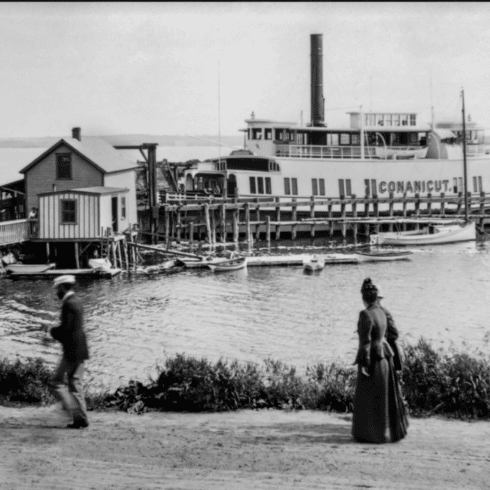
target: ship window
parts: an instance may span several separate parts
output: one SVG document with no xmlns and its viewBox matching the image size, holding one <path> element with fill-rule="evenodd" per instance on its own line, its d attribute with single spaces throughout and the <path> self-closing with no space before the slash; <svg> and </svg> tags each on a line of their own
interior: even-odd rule
<svg viewBox="0 0 490 490">
<path fill-rule="evenodd" d="M 377 195 L 377 184 L 375 179 L 371 179 L 371 188 L 373 197 L 376 197 Z"/>
<path fill-rule="evenodd" d="M 461 177 L 457 180 L 459 180 L 459 191 L 462 192 L 463 190 L 463 181 Z"/>
<path fill-rule="evenodd" d="M 401 117 L 401 125 L 404 126 L 408 125 L 408 115 L 406 114 L 402 114 Z"/>
<path fill-rule="evenodd" d="M 381 114 L 376 114 L 375 117 L 375 124 L 378 125 L 383 125 L 383 115 Z"/>
<path fill-rule="evenodd" d="M 458 192 L 458 183 L 457 178 L 453 178 L 453 192 L 456 193 Z"/>
<path fill-rule="evenodd" d="M 398 114 L 394 114 L 393 117 L 393 126 L 400 126 L 400 115 Z"/>
<path fill-rule="evenodd" d="M 346 182 L 346 194 L 347 196 L 351 196 L 352 195 L 351 188 L 351 181 L 350 179 L 346 179 L 345 184 Z"/>
<path fill-rule="evenodd" d="M 61 210 L 61 224 L 72 224 L 76 223 L 76 200 L 60 200 Z"/>
<path fill-rule="evenodd" d="M 473 192 L 478 192 L 478 185 L 477 178 L 475 175 L 473 178 Z"/>
<path fill-rule="evenodd" d="M 281 129 L 275 129 L 275 140 L 281 141 L 283 140 L 283 136 L 282 131 Z"/>
<path fill-rule="evenodd" d="M 415 126 L 416 124 L 416 114 L 410 114 L 410 124 L 411 126 Z"/>
<path fill-rule="evenodd" d="M 360 135 L 358 134 L 352 134 L 351 137 L 351 145 L 360 145 Z"/>
<path fill-rule="evenodd" d="M 327 145 L 334 146 L 338 146 L 339 144 L 339 134 L 335 133 L 328 133 L 327 136 Z"/>
<path fill-rule="evenodd" d="M 320 194 L 321 196 L 325 196 L 325 180 L 323 179 L 319 179 L 319 188 Z"/>
<path fill-rule="evenodd" d="M 365 188 L 365 196 L 368 197 L 370 196 L 370 181 L 367 179 L 364 180 Z"/>
<path fill-rule="evenodd" d="M 339 193 L 340 197 L 344 197 L 345 196 L 344 179 L 339 179 Z"/>
<path fill-rule="evenodd" d="M 292 187 L 292 194 L 294 195 L 298 195 L 298 189 L 297 178 L 293 178 L 291 179 Z"/>
<path fill-rule="evenodd" d="M 271 178 L 269 177 L 265 177 L 265 188 L 266 194 L 272 194 L 271 183 Z"/>
<path fill-rule="evenodd" d="M 257 180 L 258 194 L 264 194 L 264 184 L 263 177 L 257 177 Z"/>
<path fill-rule="evenodd" d="M 385 114 L 384 117 L 384 125 L 387 126 L 391 126 L 392 122 L 392 115 L 390 114 Z"/>
<path fill-rule="evenodd" d="M 289 141 L 290 141 L 294 142 L 295 138 L 295 136 L 294 132 L 290 131 L 292 132 L 289 132 Z"/>
<path fill-rule="evenodd" d="M 252 139 L 255 140 L 260 140 L 262 137 L 262 128 L 252 128 Z"/>
<path fill-rule="evenodd" d="M 312 193 L 314 196 L 318 195 L 318 180 L 314 178 L 312 180 Z"/>
<path fill-rule="evenodd" d="M 250 176 L 252 177 L 249 178 L 250 184 L 250 193 L 252 194 L 256 194 L 256 182 L 255 177 Z"/>
<path fill-rule="evenodd" d="M 350 143 L 350 135 L 347 133 L 341 133 L 340 138 L 340 144 L 345 145 L 349 145 Z"/>
<path fill-rule="evenodd" d="M 56 156 L 56 180 L 72 180 L 72 162 L 71 153 L 57 153 Z"/>
<path fill-rule="evenodd" d="M 272 138 L 272 129 L 265 129 L 265 139 L 267 140 L 271 140 Z"/>
<path fill-rule="evenodd" d="M 482 181 L 482 177 L 480 176 L 478 177 L 479 185 L 479 192 L 483 192 Z"/>
<path fill-rule="evenodd" d="M 291 193 L 290 179 L 288 178 L 284 178 L 284 185 L 285 193 L 286 195 L 290 195 Z"/>
</svg>

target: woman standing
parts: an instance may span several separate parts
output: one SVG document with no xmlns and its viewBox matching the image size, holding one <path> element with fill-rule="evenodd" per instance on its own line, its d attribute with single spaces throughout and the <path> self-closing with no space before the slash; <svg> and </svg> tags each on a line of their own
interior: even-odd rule
<svg viewBox="0 0 490 490">
<path fill-rule="evenodd" d="M 357 441 L 377 443 L 394 442 L 403 438 L 407 433 L 408 421 L 393 365 L 392 352 L 385 339 L 387 324 L 386 314 L 381 308 L 378 301 L 378 290 L 368 277 L 363 283 L 361 292 L 365 307 L 360 313 L 358 324 L 359 347 L 355 362 L 358 366 L 358 373 L 354 404 L 352 434 Z"/>
</svg>

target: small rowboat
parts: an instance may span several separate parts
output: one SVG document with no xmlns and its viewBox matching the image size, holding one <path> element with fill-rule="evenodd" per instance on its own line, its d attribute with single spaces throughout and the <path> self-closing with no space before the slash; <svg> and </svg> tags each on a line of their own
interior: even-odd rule
<svg viewBox="0 0 490 490">
<path fill-rule="evenodd" d="M 21 264 L 18 263 L 14 264 L 10 264 L 4 267 L 8 274 L 22 275 L 26 274 L 27 275 L 39 274 L 43 273 L 48 270 L 54 268 L 56 264 L 55 263 L 45 264 Z"/>
<path fill-rule="evenodd" d="M 94 269 L 95 272 L 105 272 L 109 271 L 112 267 L 111 263 L 107 257 L 103 258 L 98 258 L 90 259 L 88 262 L 90 268 Z"/>
<path fill-rule="evenodd" d="M 234 259 L 228 260 L 224 260 L 218 263 L 212 264 L 208 263 L 208 267 L 212 270 L 216 272 L 232 271 L 245 268 L 247 264 L 246 257 L 240 257 Z"/>
<path fill-rule="evenodd" d="M 325 265 L 325 261 L 323 258 L 319 258 L 315 255 L 314 255 L 304 259 L 303 264 L 304 270 L 312 271 L 319 270 L 323 269 Z"/>
<path fill-rule="evenodd" d="M 413 253 L 410 251 L 403 251 L 381 250 L 374 250 L 376 251 L 356 252 L 355 255 L 359 262 L 389 261 L 402 260 L 409 260 L 409 256 Z"/>
<path fill-rule="evenodd" d="M 219 264 L 227 260 L 228 259 L 217 257 L 209 257 L 201 259 L 185 258 L 179 259 L 184 263 L 187 268 L 206 268 L 210 265 L 214 265 Z"/>
</svg>

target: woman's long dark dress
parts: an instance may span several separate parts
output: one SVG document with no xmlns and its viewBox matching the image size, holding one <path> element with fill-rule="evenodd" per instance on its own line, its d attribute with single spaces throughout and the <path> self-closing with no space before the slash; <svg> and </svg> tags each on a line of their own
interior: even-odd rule
<svg viewBox="0 0 490 490">
<path fill-rule="evenodd" d="M 391 351 L 385 340 L 387 325 L 387 318 L 385 313 L 377 303 L 361 311 L 358 323 L 359 349 L 355 361 L 358 365 L 358 373 L 354 404 L 352 434 L 356 440 L 364 442 L 381 443 L 398 441 L 407 434 L 408 421 L 398 381 L 394 370 Z"/>
</svg>

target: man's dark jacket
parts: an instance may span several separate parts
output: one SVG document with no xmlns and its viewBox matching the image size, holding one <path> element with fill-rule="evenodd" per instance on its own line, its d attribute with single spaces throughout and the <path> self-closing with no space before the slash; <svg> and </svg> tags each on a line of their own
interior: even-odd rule
<svg viewBox="0 0 490 490">
<path fill-rule="evenodd" d="M 85 333 L 83 329 L 83 307 L 81 302 L 74 293 L 66 299 L 62 305 L 60 325 L 51 329 L 51 334 L 53 338 L 59 341 L 62 345 L 65 359 L 70 362 L 82 362 L 89 358 L 88 348 Z"/>
</svg>

